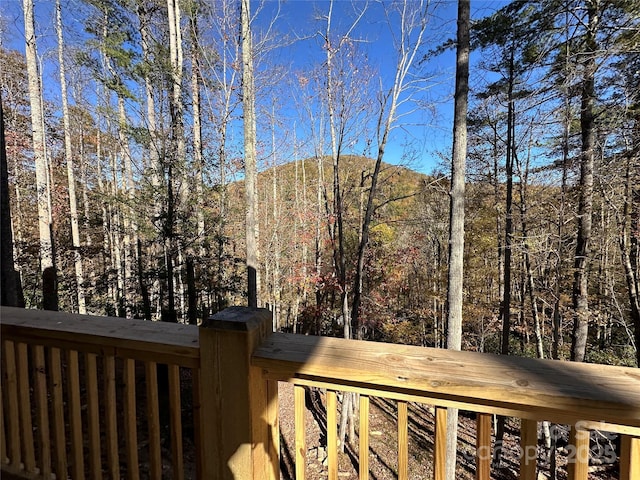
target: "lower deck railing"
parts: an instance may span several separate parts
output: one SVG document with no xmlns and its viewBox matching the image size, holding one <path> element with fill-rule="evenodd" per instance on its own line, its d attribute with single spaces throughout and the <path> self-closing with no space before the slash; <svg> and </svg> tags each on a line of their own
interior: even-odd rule
<svg viewBox="0 0 640 480">
<path fill-rule="evenodd" d="M 293 382 L 295 413 L 295 479 L 306 478 L 305 397 L 308 387 L 325 389 L 327 472 L 329 480 L 338 478 L 338 398 L 341 392 L 353 392 L 358 402 L 358 478 L 369 478 L 370 400 L 381 397 L 395 404 L 397 423 L 397 460 L 395 473 L 399 479 L 413 478 L 409 466 L 410 401 L 434 405 L 433 470 L 435 479 L 444 479 L 447 406 L 477 413 L 475 478 L 490 479 L 492 451 L 491 438 L 493 414 L 520 418 L 520 479 L 537 479 L 539 421 L 548 421 L 571 426 L 568 450 L 570 480 L 588 479 L 590 429 L 619 434 L 621 447 L 608 456 L 619 463 L 619 479 L 640 480 L 640 374 L 638 369 L 539 360 L 321 337 L 270 333 L 271 319 L 269 311 L 231 308 L 209 319 L 201 327 L 8 308 L 0 309 L 2 349 L 2 387 L 0 419 L 0 466 L 2 473 L 21 478 L 125 478 L 280 479 L 280 434 L 278 426 L 278 381 Z"/>
</svg>

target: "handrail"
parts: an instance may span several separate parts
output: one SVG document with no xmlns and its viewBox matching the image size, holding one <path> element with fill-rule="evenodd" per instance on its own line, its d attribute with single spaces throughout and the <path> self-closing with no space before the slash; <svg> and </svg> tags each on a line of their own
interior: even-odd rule
<svg viewBox="0 0 640 480">
<path fill-rule="evenodd" d="M 0 334 L 15 341 L 99 354 L 162 363 L 170 363 L 191 368 L 199 368 L 199 352 L 198 327 L 191 325 L 164 323 L 160 329 L 156 322 L 151 322 L 113 317 L 101 317 L 7 307 L 0 307 Z"/>
<path fill-rule="evenodd" d="M 571 452 L 568 456 L 568 479 L 587 480 L 589 460 L 589 430 L 600 430 L 622 434 L 620 452 L 608 452 L 620 459 L 620 480 L 635 480 L 640 473 L 640 371 L 632 368 L 546 360 L 332 338 L 273 333 L 256 349 L 252 358 L 252 367 L 261 370 L 264 379 L 293 382 L 296 399 L 295 429 L 304 431 L 304 386 L 326 388 L 328 473 L 330 480 L 337 480 L 336 435 L 336 391 L 352 391 L 360 394 L 360 448 L 358 453 L 360 465 L 368 466 L 368 428 L 369 396 L 397 399 L 398 451 L 398 479 L 408 480 L 407 435 L 408 431 L 407 402 L 414 401 L 435 405 L 433 464 L 435 480 L 445 480 L 445 457 L 447 406 L 477 412 L 476 455 L 476 480 L 489 480 L 491 473 L 491 413 L 520 418 L 520 480 L 537 479 L 538 439 L 538 421 L 550 421 L 571 426 L 569 438 Z M 296 478 L 305 479 L 305 438 L 296 434 L 295 443 Z M 360 479 L 368 479 L 368 469 L 360 471 Z"/>
<path fill-rule="evenodd" d="M 481 412 L 502 414 L 535 420 L 551 420 L 560 423 L 605 422 L 615 431 L 640 435 L 640 370 L 634 368 L 537 359 L 372 342 L 286 334 L 272 334 L 254 353 L 252 364 L 263 369 L 266 378 L 320 386 L 332 385 L 336 388 L 377 394 L 390 398 L 426 401 L 440 406 L 455 406 Z"/>
<path fill-rule="evenodd" d="M 111 478 L 118 478 L 125 468 L 129 479 L 139 478 L 139 434 L 145 430 L 148 461 L 145 467 L 151 477 L 159 479 L 169 460 L 173 479 L 185 479 L 184 442 L 197 442 L 200 425 L 198 418 L 200 403 L 197 387 L 200 376 L 199 328 L 194 326 L 116 318 L 2 307 L 0 311 L 0 331 L 2 343 L 2 391 L 0 434 L 0 470 L 17 478 L 50 479 L 55 472 L 55 478 L 102 478 L 105 468 Z M 162 453 L 161 418 L 169 424 L 170 454 Z M 182 389 L 193 389 L 190 402 L 192 409 L 191 417 L 183 408 Z M 183 435 L 183 419 L 193 425 L 187 436 Z M 199 471 L 200 465 L 197 460 L 187 468 Z"/>
</svg>

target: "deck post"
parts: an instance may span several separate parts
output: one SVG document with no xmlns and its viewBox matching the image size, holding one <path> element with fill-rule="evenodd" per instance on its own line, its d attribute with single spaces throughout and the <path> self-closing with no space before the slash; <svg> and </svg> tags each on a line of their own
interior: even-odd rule
<svg viewBox="0 0 640 480">
<path fill-rule="evenodd" d="M 271 334 L 272 318 L 269 310 L 241 307 L 231 307 L 207 319 L 199 329 L 200 356 L 201 362 L 200 396 L 201 444 L 197 450 L 204 480 L 267 479 L 279 477 L 279 461 L 274 439 L 278 437 L 277 426 L 277 389 L 262 377 L 262 370 L 251 366 L 251 357 L 255 349 Z"/>
</svg>

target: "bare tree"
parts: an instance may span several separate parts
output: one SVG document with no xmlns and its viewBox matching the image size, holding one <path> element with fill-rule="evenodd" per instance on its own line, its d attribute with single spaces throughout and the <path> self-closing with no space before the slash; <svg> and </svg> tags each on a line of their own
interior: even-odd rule
<svg viewBox="0 0 640 480">
<path fill-rule="evenodd" d="M 202 119 L 200 93 L 201 83 L 201 75 L 198 18 L 199 8 L 198 1 L 191 5 L 192 10 L 189 16 L 190 38 L 191 74 L 191 90 L 193 117 L 193 163 L 195 176 L 194 180 L 196 196 L 196 215 L 197 223 L 196 230 L 198 250 L 198 255 L 202 261 L 206 255 L 205 246 L 204 192 L 203 187 L 203 177 L 204 171 L 202 137 Z M 190 323 L 197 324 L 197 296 L 194 275 L 193 251 L 188 252 L 187 265 L 187 273 L 189 294 L 188 295 L 189 301 L 188 314 Z M 197 274 L 207 276 L 201 269 Z"/>
<path fill-rule="evenodd" d="M 36 175 L 37 200 L 38 210 L 38 227 L 40 242 L 40 260 L 43 284 L 43 307 L 47 310 L 58 310 L 57 277 L 54 259 L 54 252 L 51 231 L 51 219 L 50 200 L 47 163 L 45 153 L 45 143 L 44 120 L 42 106 L 42 91 L 38 65 L 36 41 L 34 26 L 33 0 L 23 0 L 27 68 L 32 129 L 32 136 Z"/>
<path fill-rule="evenodd" d="M 65 156 L 67 168 L 70 215 L 75 274 L 76 288 L 78 307 L 78 313 L 83 314 L 87 314 L 84 289 L 84 278 L 80 239 L 76 192 L 76 185 L 71 137 L 69 111 L 67 93 L 67 82 L 65 68 L 64 49 L 62 23 L 62 14 L 60 0 L 56 0 L 56 28 L 58 47 L 59 74 L 60 78 L 64 136 Z"/>
<path fill-rule="evenodd" d="M 341 174 L 340 169 L 341 152 L 343 145 L 347 118 L 338 114 L 339 105 L 344 107 L 344 103 L 336 104 L 336 98 L 344 97 L 344 92 L 337 92 L 334 76 L 334 64 L 336 56 L 340 51 L 344 44 L 350 40 L 351 32 L 362 18 L 366 10 L 366 4 L 361 10 L 345 35 L 341 36 L 335 43 L 332 39 L 332 23 L 334 0 L 329 3 L 329 9 L 326 19 L 326 29 L 324 35 L 326 58 L 326 100 L 332 164 L 333 168 L 333 218 L 335 223 L 329 223 L 329 233 L 333 246 L 334 266 L 341 291 L 341 304 L 345 338 L 350 338 L 355 333 L 351 331 L 350 311 L 348 305 L 348 288 L 346 280 L 346 264 L 344 238 L 344 222 Z M 341 436 L 342 446 L 344 443 L 344 435 L 342 432 Z M 344 433 L 344 427 L 340 430 Z"/>
<path fill-rule="evenodd" d="M 227 282 L 231 274 L 229 266 L 225 261 L 225 250 L 228 239 L 228 178 L 232 170 L 228 153 L 228 141 L 234 114 L 242 97 L 238 95 L 240 71 L 236 67 L 241 61 L 240 42 L 237 34 L 239 18 L 239 13 L 235 2 L 228 0 L 215 1 L 208 11 L 213 17 L 211 21 L 215 33 L 217 58 L 215 66 L 207 64 L 208 70 L 218 86 L 213 94 L 205 90 L 204 100 L 208 100 L 216 118 L 215 131 L 215 138 L 217 146 L 218 170 L 218 216 L 215 228 L 216 250 L 216 264 L 214 287 L 215 310 L 222 310 L 227 303 Z M 209 61 L 207 57 L 203 55 L 202 66 Z"/>
<path fill-rule="evenodd" d="M 399 117 L 398 113 L 398 107 L 411 101 L 412 94 L 417 89 L 417 80 L 411 76 L 411 71 L 423 43 L 429 16 L 429 1 L 405 1 L 397 5 L 400 25 L 395 47 L 397 54 L 393 84 L 381 97 L 377 122 L 377 153 L 373 171 L 370 177 L 370 181 L 364 214 L 361 225 L 355 276 L 353 288 L 353 300 L 351 313 L 352 335 L 361 337 L 359 318 L 363 284 L 364 260 L 369 240 L 370 227 L 376 208 L 375 201 L 378 191 L 379 176 L 389 136 L 394 128 L 398 126 Z M 466 142 L 463 155 L 466 156 Z M 466 97 L 464 107 L 466 117 Z"/>
</svg>

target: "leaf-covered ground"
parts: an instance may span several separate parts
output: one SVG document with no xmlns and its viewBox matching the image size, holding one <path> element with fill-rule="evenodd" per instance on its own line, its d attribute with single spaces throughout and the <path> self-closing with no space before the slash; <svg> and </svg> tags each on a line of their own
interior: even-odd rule
<svg viewBox="0 0 640 480">
<path fill-rule="evenodd" d="M 375 480 L 397 479 L 397 427 L 395 402 L 382 399 L 373 399 L 370 408 L 370 450 L 369 455 L 370 479 Z M 306 479 L 311 480 L 321 480 L 327 478 L 326 428 L 326 407 L 324 391 L 319 389 L 307 389 L 305 418 L 306 430 Z M 409 404 L 409 479 L 433 479 L 432 461 L 433 455 L 434 409 L 429 405 Z M 293 388 L 291 384 L 279 383 L 282 480 L 294 479 L 295 442 Z M 457 479 L 475 479 L 475 415 L 461 411 L 459 425 Z M 517 419 L 509 419 L 506 426 L 504 446 L 504 455 L 501 468 L 492 470 L 491 478 L 498 480 L 518 480 L 519 462 L 519 423 Z M 592 464 L 589 468 L 589 479 L 604 480 L 617 478 L 618 463 L 596 465 L 611 455 L 600 458 L 593 453 L 599 451 L 608 452 L 616 448 L 615 441 L 605 434 L 592 434 Z M 343 454 L 339 454 L 339 479 L 358 480 L 358 446 L 356 440 L 356 445 L 347 445 Z M 553 431 L 558 439 L 557 470 L 557 480 L 567 480 L 566 468 L 567 458 L 566 441 L 568 430 L 565 426 L 557 426 Z M 541 445 L 538 449 L 539 479 L 551 479 L 548 459 Z"/>
</svg>

